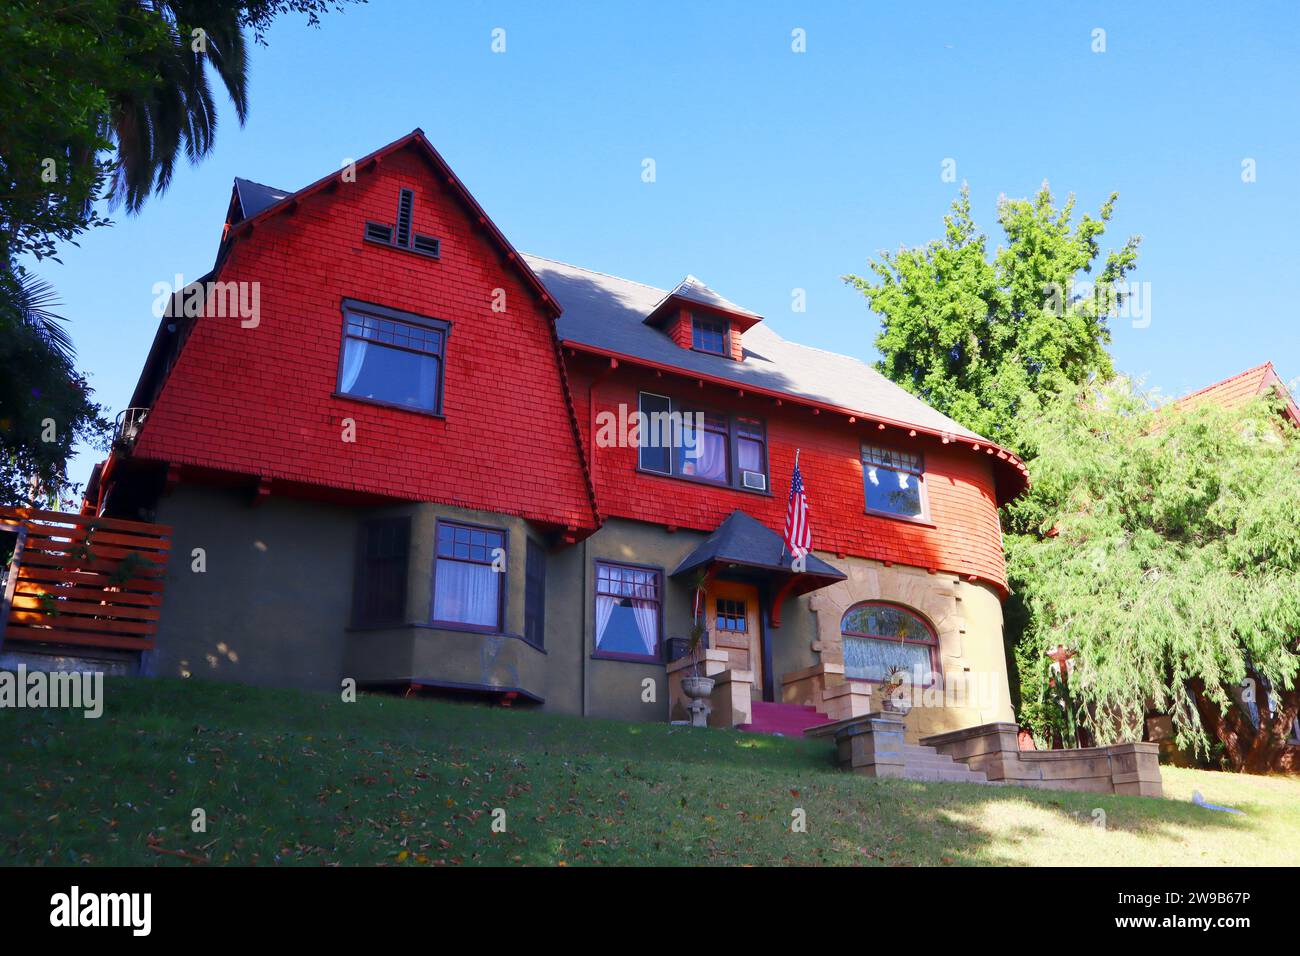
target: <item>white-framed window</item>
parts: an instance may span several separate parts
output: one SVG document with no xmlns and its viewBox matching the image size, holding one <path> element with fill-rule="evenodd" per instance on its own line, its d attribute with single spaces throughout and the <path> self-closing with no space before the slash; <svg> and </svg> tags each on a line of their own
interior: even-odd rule
<svg viewBox="0 0 1300 956">
<path fill-rule="evenodd" d="M 924 481 L 924 463 L 921 455 L 865 444 L 860 448 L 863 472 L 865 507 L 868 512 L 907 518 L 924 520 L 928 513 Z"/>
</svg>

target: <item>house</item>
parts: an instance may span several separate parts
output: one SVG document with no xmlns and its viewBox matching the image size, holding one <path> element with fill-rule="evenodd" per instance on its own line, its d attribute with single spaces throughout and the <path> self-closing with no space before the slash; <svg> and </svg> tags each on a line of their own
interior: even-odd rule
<svg viewBox="0 0 1300 956">
<path fill-rule="evenodd" d="M 174 295 L 159 325 L 113 453 L 93 473 L 86 513 L 160 523 L 174 530 L 156 644 L 139 663 L 146 672 L 333 689 L 349 678 L 363 688 L 460 695 L 569 713 L 657 722 L 684 717 L 677 686 L 693 621 L 707 626 L 706 671 L 715 676 L 714 722 L 755 725 L 795 708 L 819 721 L 865 714 L 889 669 L 905 668 L 918 691 L 908 730 L 914 736 L 1012 720 L 1002 635 L 1002 603 L 1007 594 L 997 508 L 1028 485 L 1018 457 L 953 422 L 857 360 L 785 341 L 755 312 L 728 300 L 691 275 L 667 290 L 516 251 L 419 130 L 294 193 L 236 179 L 213 271 Z M 781 537 L 796 455 L 809 495 L 814 552 L 796 564 Z"/>
</svg>

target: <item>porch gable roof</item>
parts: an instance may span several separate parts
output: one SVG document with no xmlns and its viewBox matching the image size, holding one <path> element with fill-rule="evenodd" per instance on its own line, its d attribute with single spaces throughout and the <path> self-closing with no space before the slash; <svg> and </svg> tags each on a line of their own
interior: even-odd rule
<svg viewBox="0 0 1300 956">
<path fill-rule="evenodd" d="M 714 564 L 735 565 L 787 575 L 793 574 L 792 559 L 780 536 L 744 511 L 736 510 L 715 529 L 711 535 L 684 558 L 670 576 L 676 576 Z M 805 570 L 798 575 L 816 588 L 847 578 L 845 574 L 814 555 L 806 555 Z"/>
</svg>

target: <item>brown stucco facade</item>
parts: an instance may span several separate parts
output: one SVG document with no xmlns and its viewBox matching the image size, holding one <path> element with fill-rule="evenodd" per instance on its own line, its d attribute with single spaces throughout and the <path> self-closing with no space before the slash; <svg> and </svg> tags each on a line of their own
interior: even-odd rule
<svg viewBox="0 0 1300 956">
<path fill-rule="evenodd" d="M 666 663 L 609 659 L 596 650 L 594 612 L 597 562 L 607 561 L 655 570 L 663 582 L 660 646 L 690 634 L 693 586 L 671 573 L 706 536 L 617 518 L 583 541 L 559 547 L 523 518 L 429 503 L 357 507 L 272 497 L 255 504 L 242 491 L 183 484 L 157 502 L 158 519 L 176 528 L 157 643 L 144 668 L 155 674 L 336 691 L 350 678 L 361 689 L 517 694 L 515 706 L 535 705 L 550 711 L 637 721 L 665 721 L 675 716 Z M 840 622 L 845 611 L 862 601 L 885 601 L 912 609 L 936 629 L 943 688 L 968 685 L 971 693 L 920 698 L 907 723 L 913 738 L 1012 718 L 1003 653 L 1001 598 L 987 585 L 869 560 L 823 555 L 846 579 L 782 603 L 779 628 L 765 612 L 761 624 L 771 672 L 771 699 L 810 705 L 839 719 L 876 704 L 872 685 L 845 679 Z M 430 625 L 437 522 L 442 519 L 499 529 L 506 534 L 502 628 L 492 634 Z M 404 622 L 356 627 L 351 618 L 357 535 L 361 522 L 378 517 L 409 517 L 411 527 Z M 524 639 L 525 555 L 529 539 L 546 547 L 545 636 L 541 648 Z M 819 696 L 839 683 L 856 685 L 831 707 Z M 762 700 L 765 688 L 757 680 L 749 693 Z M 720 570 L 721 582 L 744 569 Z"/>
</svg>

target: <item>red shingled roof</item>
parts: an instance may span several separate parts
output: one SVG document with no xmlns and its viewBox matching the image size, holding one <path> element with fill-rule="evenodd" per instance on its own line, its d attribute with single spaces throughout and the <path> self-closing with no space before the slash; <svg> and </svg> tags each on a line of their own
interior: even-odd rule
<svg viewBox="0 0 1300 956">
<path fill-rule="evenodd" d="M 1201 389 L 1177 400 L 1176 406 L 1184 410 L 1211 404 L 1230 409 L 1239 407 L 1272 389 L 1286 401 L 1285 413 L 1295 425 L 1300 426 L 1300 409 L 1270 361 Z"/>
</svg>

